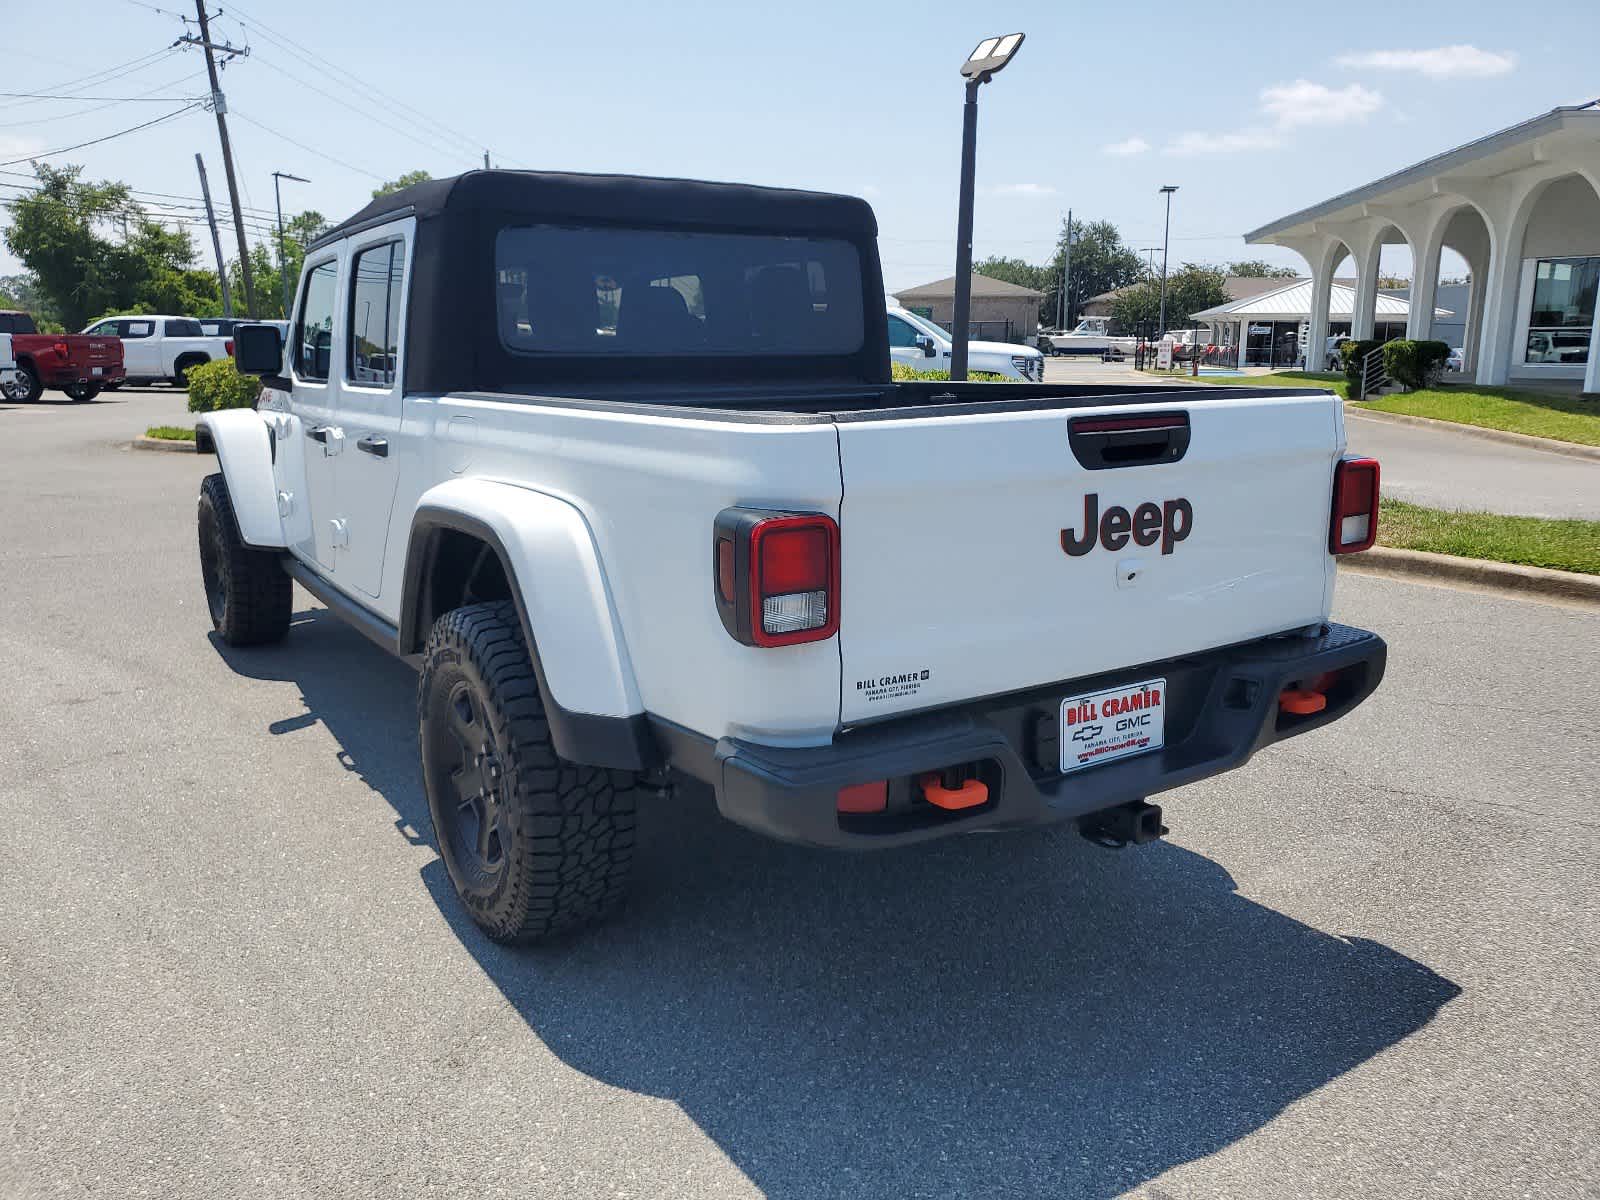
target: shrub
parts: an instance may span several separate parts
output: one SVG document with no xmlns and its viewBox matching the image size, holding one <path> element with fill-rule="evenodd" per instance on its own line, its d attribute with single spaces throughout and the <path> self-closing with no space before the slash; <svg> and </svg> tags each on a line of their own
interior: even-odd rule
<svg viewBox="0 0 1600 1200">
<path fill-rule="evenodd" d="M 1409 390 L 1417 390 L 1428 386 L 1442 371 L 1449 357 L 1450 347 L 1443 341 L 1398 339 L 1385 344 L 1383 354 L 1384 367 L 1389 376 Z"/>
<path fill-rule="evenodd" d="M 249 408 L 255 405 L 261 390 L 260 380 L 255 377 L 238 373 L 231 357 L 216 360 L 190 368 L 188 372 L 188 409 L 192 412 L 208 412 L 237 408 Z"/>
<path fill-rule="evenodd" d="M 1357 341 L 1347 341 L 1340 346 L 1341 359 L 1351 398 L 1359 395 L 1362 366 L 1368 354 L 1384 344 L 1371 338 Z"/>
<path fill-rule="evenodd" d="M 891 362 L 892 378 L 897 381 L 949 381 L 950 377 L 948 370 L 923 370 L 914 368 L 898 362 Z M 1008 377 L 993 373 L 969 371 L 968 382 L 1019 382 Z"/>
</svg>

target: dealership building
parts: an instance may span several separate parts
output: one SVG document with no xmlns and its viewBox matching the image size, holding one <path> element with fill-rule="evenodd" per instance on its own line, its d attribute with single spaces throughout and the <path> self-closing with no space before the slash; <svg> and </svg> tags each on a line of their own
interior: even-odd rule
<svg viewBox="0 0 1600 1200">
<path fill-rule="evenodd" d="M 1281 245 L 1298 251 L 1311 266 L 1304 344 L 1318 347 L 1345 320 L 1356 339 L 1374 337 L 1384 307 L 1379 301 L 1380 255 L 1385 244 L 1407 244 L 1413 257 L 1412 302 L 1406 306 L 1405 336 L 1424 339 L 1434 335 L 1441 250 L 1447 247 L 1466 259 L 1471 281 L 1464 316 L 1465 368 L 1479 385 L 1532 384 L 1600 394 L 1600 305 L 1600 102 L 1558 108 L 1272 222 L 1246 235 L 1248 243 Z M 1334 272 L 1349 258 L 1355 279 L 1345 317 L 1334 304 Z"/>
</svg>

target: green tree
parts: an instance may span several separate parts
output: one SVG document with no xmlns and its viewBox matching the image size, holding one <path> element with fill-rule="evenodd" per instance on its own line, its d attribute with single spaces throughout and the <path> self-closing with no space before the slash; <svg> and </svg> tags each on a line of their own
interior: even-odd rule
<svg viewBox="0 0 1600 1200">
<path fill-rule="evenodd" d="M 256 288 L 259 316 L 268 319 L 283 318 L 283 286 L 279 266 L 277 239 L 275 233 L 270 243 L 258 242 L 251 246 L 251 266 Z M 321 213 L 314 210 L 307 210 L 286 219 L 283 240 L 283 253 L 289 285 L 291 305 L 298 284 L 307 247 L 329 227 L 329 222 Z M 242 296 L 242 278 L 235 259 L 229 267 L 230 284 L 236 297 Z"/>
<path fill-rule="evenodd" d="M 1145 272 L 1144 264 L 1137 252 L 1125 245 L 1115 225 L 1107 220 L 1074 223 L 1066 327 L 1071 328 L 1075 324 L 1077 309 L 1090 298 L 1137 282 Z M 1056 318 L 1057 295 L 1065 257 L 1066 229 L 1063 222 L 1051 268 L 1055 279 L 1046 304 L 1042 309 L 1042 318 L 1053 326 Z"/>
<path fill-rule="evenodd" d="M 411 185 L 433 179 L 431 174 L 425 170 L 420 169 L 407 172 L 401 175 L 395 180 L 383 183 L 379 188 L 373 190 L 372 198 L 377 199 Z"/>
<path fill-rule="evenodd" d="M 1259 278 L 1281 278 L 1285 279 L 1298 277 L 1294 268 L 1273 266 L 1263 260 L 1242 260 L 1228 263 L 1224 273 L 1229 276 Z"/>
<path fill-rule="evenodd" d="M 196 248 L 185 229 L 170 229 L 149 217 L 120 182 L 83 183 L 79 166 L 56 168 L 44 163 L 34 164 L 38 187 L 12 204 L 12 222 L 5 232 L 5 244 L 22 262 L 54 314 L 68 330 L 80 329 L 104 313 L 159 310 L 205 316 L 220 310 L 216 275 L 196 267 Z"/>
<path fill-rule="evenodd" d="M 1072 307 L 1067 315 L 1067 326 L 1072 326 L 1077 307 L 1091 297 L 1138 281 L 1143 271 L 1143 264 L 1136 252 L 1124 245 L 1116 227 L 1109 221 L 1075 222 L 1069 298 Z M 1039 320 L 1045 327 L 1054 327 L 1057 318 L 1066 244 L 1066 227 L 1063 221 L 1054 256 L 1048 265 L 1036 266 L 1018 258 L 992 257 L 974 266 L 977 273 L 1041 291 L 1046 294 L 1040 305 Z"/>
<path fill-rule="evenodd" d="M 24 272 L 16 275 L 0 277 L 0 308 L 21 310 L 31 314 L 42 332 L 60 332 L 63 328 L 53 304 L 40 290 L 37 279 L 29 273 Z"/>
<path fill-rule="evenodd" d="M 1225 275 L 1221 269 L 1198 264 L 1187 264 L 1169 275 L 1167 281 L 1167 328 L 1185 327 L 1190 324 L 1193 314 L 1227 302 L 1228 297 L 1224 284 Z M 1161 282 L 1158 276 L 1149 276 L 1114 299 L 1112 314 L 1119 327 L 1131 333 L 1157 334 L 1161 304 Z"/>
</svg>

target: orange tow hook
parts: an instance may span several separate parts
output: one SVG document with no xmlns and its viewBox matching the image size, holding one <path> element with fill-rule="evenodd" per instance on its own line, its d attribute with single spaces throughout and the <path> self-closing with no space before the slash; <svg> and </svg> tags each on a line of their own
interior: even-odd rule
<svg viewBox="0 0 1600 1200">
<path fill-rule="evenodd" d="M 1308 715 L 1323 711 L 1327 704 L 1327 696 L 1321 692 L 1302 689 L 1285 689 L 1280 693 L 1279 706 L 1282 711 L 1298 715 Z"/>
<path fill-rule="evenodd" d="M 975 807 L 984 804 L 988 798 L 988 787 L 976 778 L 968 778 L 957 788 L 947 788 L 943 786 L 938 772 L 930 772 L 922 775 L 919 780 L 923 796 L 928 803 L 948 811 L 957 811 Z"/>
</svg>

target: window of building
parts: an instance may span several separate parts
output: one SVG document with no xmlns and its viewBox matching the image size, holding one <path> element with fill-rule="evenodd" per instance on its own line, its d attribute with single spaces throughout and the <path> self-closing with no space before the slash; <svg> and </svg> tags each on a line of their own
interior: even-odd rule
<svg viewBox="0 0 1600 1200">
<path fill-rule="evenodd" d="M 347 376 L 353 384 L 378 387 L 392 387 L 397 375 L 398 343 L 404 264 L 404 242 L 395 241 L 364 249 L 353 258 L 347 353 Z"/>
<path fill-rule="evenodd" d="M 300 379 L 324 383 L 329 377 L 337 280 L 337 262 L 331 260 L 314 266 L 306 275 L 294 344 L 294 371 Z"/>
<path fill-rule="evenodd" d="M 1597 295 L 1600 288 L 1600 257 L 1539 260 L 1536 264 L 1525 357 L 1526 363 L 1578 365 L 1588 362 Z"/>
</svg>

